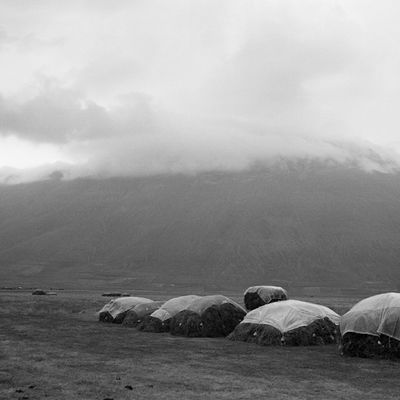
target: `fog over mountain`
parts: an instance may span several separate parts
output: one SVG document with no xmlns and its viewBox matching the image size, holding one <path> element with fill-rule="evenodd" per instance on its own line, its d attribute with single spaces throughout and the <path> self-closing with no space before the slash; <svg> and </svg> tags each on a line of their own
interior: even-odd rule
<svg viewBox="0 0 400 400">
<path fill-rule="evenodd" d="M 0 45 L 0 180 L 8 184 L 45 178 L 55 170 L 62 169 L 64 178 L 84 176 L 133 176 L 163 173 L 191 173 L 215 170 L 242 170 L 259 163 L 272 164 L 281 158 L 301 159 L 305 158 L 356 164 L 364 170 L 392 171 L 399 166 L 398 117 L 396 106 L 400 100 L 398 40 L 400 29 L 396 19 L 400 6 L 391 1 L 318 0 L 240 1 L 155 1 L 137 2 L 81 1 L 57 2 L 41 0 L 29 6 L 23 1 L 1 1 Z"/>
</svg>

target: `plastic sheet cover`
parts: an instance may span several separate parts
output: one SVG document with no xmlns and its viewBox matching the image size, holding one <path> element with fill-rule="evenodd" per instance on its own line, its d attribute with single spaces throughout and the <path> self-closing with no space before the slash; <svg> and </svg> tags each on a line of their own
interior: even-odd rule
<svg viewBox="0 0 400 400">
<path fill-rule="evenodd" d="M 340 316 L 332 310 L 327 307 L 321 305 L 295 300 L 287 300 L 264 305 L 251 311 L 247 314 L 241 324 L 247 323 L 271 325 L 283 333 L 303 326 L 307 326 L 318 319 L 328 318 L 335 324 L 339 325 Z"/>
<path fill-rule="evenodd" d="M 207 296 L 203 296 L 189 304 L 186 310 L 190 311 L 195 312 L 200 315 L 208 308 L 214 305 L 221 305 L 227 303 L 229 303 L 240 309 L 244 312 L 247 312 L 244 308 L 232 300 L 222 295 L 211 295 Z"/>
<path fill-rule="evenodd" d="M 152 301 L 154 302 L 139 304 L 137 305 L 128 312 L 135 312 L 138 318 L 140 318 L 146 315 L 148 315 L 159 309 L 164 303 L 165 302 L 159 301 Z"/>
<path fill-rule="evenodd" d="M 381 334 L 400 340 L 400 293 L 384 293 L 367 298 L 356 304 L 352 309 L 342 316 L 340 323 L 340 330 L 342 335 L 348 332 L 378 336 Z"/>
<path fill-rule="evenodd" d="M 113 299 L 102 308 L 98 313 L 107 312 L 114 318 L 116 318 L 116 316 L 133 308 L 139 304 L 150 303 L 154 301 L 146 298 L 138 297 L 120 297 L 122 298 Z"/>
<path fill-rule="evenodd" d="M 283 299 L 287 299 L 287 291 L 281 287 L 275 286 L 252 286 L 254 287 L 250 287 L 245 291 L 244 296 L 248 293 L 257 293 L 260 298 L 266 303 L 268 303 L 272 301 L 270 300 Z"/>
<path fill-rule="evenodd" d="M 191 303 L 195 300 L 200 298 L 200 296 L 194 295 L 186 295 L 188 296 L 183 296 L 171 299 L 164 303 L 161 308 L 160 308 L 151 314 L 151 317 L 157 318 L 161 320 L 161 321 L 165 321 L 171 318 L 181 311 L 186 310 L 190 303 Z"/>
</svg>

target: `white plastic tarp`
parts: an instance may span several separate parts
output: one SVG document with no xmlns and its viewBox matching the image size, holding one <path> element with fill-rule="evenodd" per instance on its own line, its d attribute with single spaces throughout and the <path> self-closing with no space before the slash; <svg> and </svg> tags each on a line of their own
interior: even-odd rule
<svg viewBox="0 0 400 400">
<path fill-rule="evenodd" d="M 165 321 L 171 318 L 178 313 L 183 310 L 187 309 L 188 305 L 201 296 L 195 295 L 189 295 L 185 296 L 182 296 L 168 300 L 167 302 L 162 305 L 163 306 L 151 314 L 151 317 L 157 318 L 161 320 L 161 321 Z"/>
<path fill-rule="evenodd" d="M 214 305 L 221 305 L 227 303 L 229 303 L 240 309 L 244 312 L 246 312 L 243 307 L 238 304 L 229 298 L 222 295 L 210 295 L 208 296 L 203 296 L 195 300 L 191 304 L 187 305 L 189 306 L 185 309 L 191 311 L 198 313 L 200 315 L 208 308 Z"/>
<path fill-rule="evenodd" d="M 365 299 L 356 304 L 352 309 L 342 316 L 340 323 L 340 330 L 342 335 L 349 332 L 379 336 L 381 333 L 400 341 L 400 293 L 383 293 L 385 294 L 376 295 Z"/>
<path fill-rule="evenodd" d="M 278 299 L 283 300 L 287 299 L 287 294 L 286 290 L 281 287 L 275 286 L 252 286 L 254 287 L 250 287 L 245 291 L 244 296 L 248 293 L 257 293 L 259 297 L 267 303 L 271 302 L 271 300 L 276 300 Z"/>
<path fill-rule="evenodd" d="M 263 324 L 273 326 L 281 332 L 284 333 L 303 326 L 307 326 L 316 320 L 327 317 L 335 324 L 339 324 L 340 316 L 332 310 L 327 307 L 321 305 L 295 300 L 286 300 L 264 305 L 251 311 L 247 314 L 241 323 Z"/>
<path fill-rule="evenodd" d="M 115 319 L 118 315 L 129 310 L 133 308 L 138 304 L 149 303 L 154 302 L 151 300 L 146 298 L 140 297 L 120 297 L 122 298 L 113 299 L 102 308 L 98 313 L 107 312 Z"/>
</svg>

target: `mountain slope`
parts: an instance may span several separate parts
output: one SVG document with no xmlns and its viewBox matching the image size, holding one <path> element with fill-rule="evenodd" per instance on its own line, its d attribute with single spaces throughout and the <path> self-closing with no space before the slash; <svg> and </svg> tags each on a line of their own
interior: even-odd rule
<svg viewBox="0 0 400 400">
<path fill-rule="evenodd" d="M 375 281 L 391 284 L 400 282 L 400 174 L 367 173 L 355 168 L 308 164 L 231 173 L 206 173 L 193 176 L 178 175 L 134 178 L 82 179 L 71 181 L 50 181 L 11 186 L 1 186 L 0 191 L 0 280 L 9 283 L 55 284 L 71 286 L 95 286 L 167 283 L 231 287 L 264 282 L 285 283 L 289 285 L 346 286 L 356 285 L 360 282 Z"/>
</svg>

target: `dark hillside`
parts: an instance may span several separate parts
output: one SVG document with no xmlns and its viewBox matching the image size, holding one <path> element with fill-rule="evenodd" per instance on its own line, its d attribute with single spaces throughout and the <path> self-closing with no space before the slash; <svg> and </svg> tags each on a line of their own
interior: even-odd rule
<svg viewBox="0 0 400 400">
<path fill-rule="evenodd" d="M 357 169 L 307 164 L 283 168 L 263 169 L 231 173 L 205 173 L 194 176 L 175 175 L 137 178 L 83 179 L 72 181 L 50 181 L 0 187 L 0 280 L 8 284 L 23 283 L 76 286 L 132 285 L 139 282 L 153 283 L 196 284 L 207 286 L 243 286 L 253 283 L 274 282 L 313 286 L 353 286 L 359 283 L 397 285 L 400 281 L 400 175 L 363 172 Z"/>
</svg>

